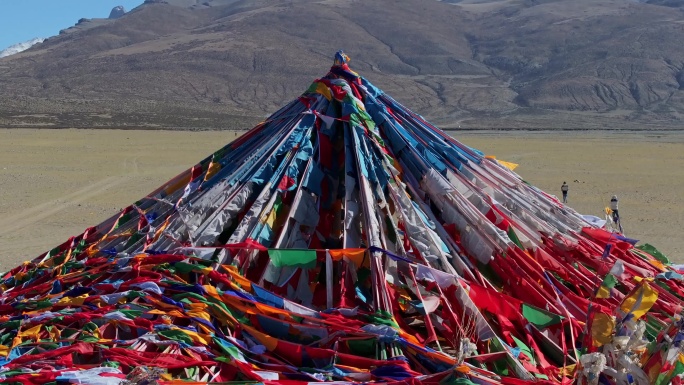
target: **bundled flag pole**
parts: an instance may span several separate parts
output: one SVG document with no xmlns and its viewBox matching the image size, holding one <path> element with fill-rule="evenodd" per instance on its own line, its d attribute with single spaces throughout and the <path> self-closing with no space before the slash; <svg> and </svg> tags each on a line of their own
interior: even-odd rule
<svg viewBox="0 0 684 385">
<path fill-rule="evenodd" d="M 684 293 L 681 271 L 652 246 L 605 230 L 513 173 L 515 166 L 462 144 L 405 107 L 348 67 L 350 57 L 339 51 L 328 74 L 312 83 L 308 90 L 248 132 L 108 220 L 0 276 L 0 382 L 20 384 L 210 384 L 427 384 L 677 384 L 684 373 L 684 323 L 681 317 Z"/>
</svg>

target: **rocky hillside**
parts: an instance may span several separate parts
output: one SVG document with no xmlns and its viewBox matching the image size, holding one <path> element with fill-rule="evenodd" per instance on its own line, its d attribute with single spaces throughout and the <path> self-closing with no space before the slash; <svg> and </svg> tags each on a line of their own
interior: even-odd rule
<svg viewBox="0 0 684 385">
<path fill-rule="evenodd" d="M 679 1 L 589 0 L 455 0 L 447 1 L 403 0 L 308 0 L 147 0 L 145 4 L 115 19 L 87 20 L 24 52 L 0 59 L 0 126 L 195 128 L 199 129 L 246 128 L 302 92 L 313 79 L 325 73 L 337 48 L 349 53 L 354 68 L 410 108 L 448 128 L 667 129 L 684 127 L 681 120 L 684 113 L 684 53 L 679 46 L 684 37 L 684 15 Z"/>
</svg>

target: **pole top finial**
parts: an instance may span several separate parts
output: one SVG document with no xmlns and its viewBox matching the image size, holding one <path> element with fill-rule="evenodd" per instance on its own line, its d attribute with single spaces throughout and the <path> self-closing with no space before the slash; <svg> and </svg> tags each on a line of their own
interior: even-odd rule
<svg viewBox="0 0 684 385">
<path fill-rule="evenodd" d="M 334 61 L 334 65 L 336 66 L 340 66 L 349 62 L 350 61 L 350 57 L 346 55 L 343 51 L 344 50 L 340 50 L 335 54 Z"/>
</svg>

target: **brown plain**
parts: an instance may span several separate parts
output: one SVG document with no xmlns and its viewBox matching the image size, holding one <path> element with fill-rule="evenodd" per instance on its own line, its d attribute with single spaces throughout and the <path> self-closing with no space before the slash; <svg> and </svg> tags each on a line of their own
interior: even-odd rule
<svg viewBox="0 0 684 385">
<path fill-rule="evenodd" d="M 211 132 L 11 129 L 0 131 L 0 271 L 5 271 L 59 244 L 108 218 L 237 137 L 234 131 Z M 675 261 L 684 262 L 684 237 L 680 234 L 684 223 L 684 207 L 681 202 L 684 185 L 684 133 L 567 133 L 496 132 L 464 133 L 459 131 L 451 133 L 464 143 L 504 160 L 521 164 L 516 170 L 527 182 L 558 196 L 562 182 L 570 184 L 569 205 L 581 213 L 601 216 L 612 194 L 619 195 L 626 235 L 653 244 Z"/>
</svg>

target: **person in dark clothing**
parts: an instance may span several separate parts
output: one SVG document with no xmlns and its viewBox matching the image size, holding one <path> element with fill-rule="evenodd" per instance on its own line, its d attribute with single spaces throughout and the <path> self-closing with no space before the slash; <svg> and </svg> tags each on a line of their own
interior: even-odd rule
<svg viewBox="0 0 684 385">
<path fill-rule="evenodd" d="M 569 189 L 569 187 L 565 181 L 564 181 L 561 187 L 562 194 L 563 198 L 563 203 L 567 203 L 567 197 Z"/>
<path fill-rule="evenodd" d="M 618 199 L 616 195 L 611 196 L 610 205 L 610 210 L 611 208 L 613 222 L 617 225 L 621 233 L 623 230 L 621 223 L 620 217 L 618 211 L 619 206 L 618 205 Z"/>
</svg>

